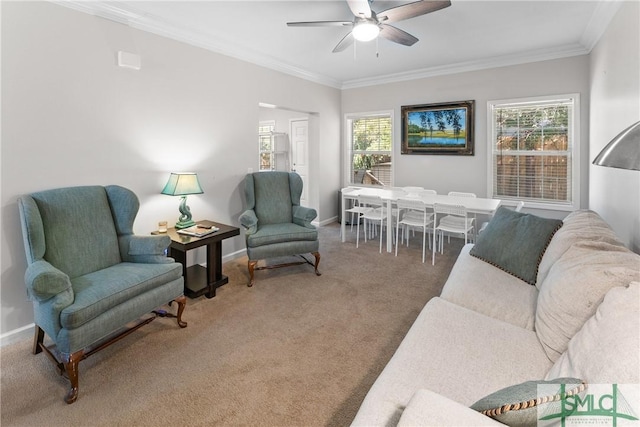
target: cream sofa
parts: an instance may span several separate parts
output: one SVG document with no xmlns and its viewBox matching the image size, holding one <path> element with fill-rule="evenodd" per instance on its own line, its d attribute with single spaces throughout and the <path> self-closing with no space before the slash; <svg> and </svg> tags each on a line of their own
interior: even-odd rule
<svg viewBox="0 0 640 427">
<path fill-rule="evenodd" d="M 540 261 L 534 286 L 469 254 L 474 244 L 464 246 L 439 297 L 431 299 L 421 312 L 393 356 L 368 392 L 352 424 L 356 426 L 435 425 L 503 425 L 468 406 L 497 390 L 526 381 L 568 377 L 579 378 L 590 384 L 638 384 L 640 378 L 640 256 L 626 249 L 606 223 L 593 211 L 583 210 L 569 213 L 560 229 L 553 235 Z"/>
</svg>

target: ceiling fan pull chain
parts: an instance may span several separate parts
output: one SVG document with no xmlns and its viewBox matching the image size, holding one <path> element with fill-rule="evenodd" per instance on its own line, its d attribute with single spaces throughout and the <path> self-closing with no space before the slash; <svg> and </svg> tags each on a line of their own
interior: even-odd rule
<svg viewBox="0 0 640 427">
<path fill-rule="evenodd" d="M 376 58 L 379 58 L 379 38 L 376 38 Z"/>
</svg>

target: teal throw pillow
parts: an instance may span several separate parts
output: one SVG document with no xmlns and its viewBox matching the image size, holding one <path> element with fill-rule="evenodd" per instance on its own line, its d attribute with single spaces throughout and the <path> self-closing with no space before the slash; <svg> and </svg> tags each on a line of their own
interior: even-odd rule
<svg viewBox="0 0 640 427">
<path fill-rule="evenodd" d="M 587 388 L 586 382 L 576 378 L 558 378 L 548 381 L 529 381 L 501 389 L 481 399 L 473 404 L 471 408 L 504 424 L 511 426 L 537 426 L 539 418 L 559 412 L 563 401 L 569 397 L 582 394 Z M 564 414 L 568 415 L 565 404 Z"/>
<path fill-rule="evenodd" d="M 470 254 L 505 271 L 510 274 L 523 280 L 531 285 L 535 285 L 539 263 L 551 239 L 555 233 L 562 225 L 562 220 L 544 218 L 529 214 L 514 211 L 501 206 L 482 233 L 478 236 L 476 244 L 471 250 Z"/>
</svg>

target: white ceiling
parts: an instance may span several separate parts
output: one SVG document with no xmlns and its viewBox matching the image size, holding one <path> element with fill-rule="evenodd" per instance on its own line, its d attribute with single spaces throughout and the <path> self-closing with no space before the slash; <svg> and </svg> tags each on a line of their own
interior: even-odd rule
<svg viewBox="0 0 640 427">
<path fill-rule="evenodd" d="M 451 0 L 452 6 L 436 12 L 396 23 L 395 26 L 417 37 L 420 41 L 409 48 L 383 39 L 366 43 L 360 42 L 340 53 L 331 53 L 334 47 L 350 29 L 337 27 L 287 27 L 286 21 L 352 20 L 353 16 L 345 0 L 293 0 L 285 1 L 211 0 L 207 1 L 57 1 L 57 3 L 158 34 L 334 87 L 347 88 L 449 73 L 579 55 L 589 53 L 620 4 L 616 1 L 547 0 L 517 1 Z M 370 5 L 375 12 L 411 2 L 407 0 L 386 1 L 376 0 Z"/>
</svg>

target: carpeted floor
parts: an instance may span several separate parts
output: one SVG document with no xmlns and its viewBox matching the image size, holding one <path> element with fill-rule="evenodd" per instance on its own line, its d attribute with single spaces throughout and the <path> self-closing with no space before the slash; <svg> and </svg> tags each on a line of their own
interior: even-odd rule
<svg viewBox="0 0 640 427">
<path fill-rule="evenodd" d="M 78 401 L 70 406 L 62 401 L 68 385 L 44 354 L 31 355 L 31 339 L 1 348 L 1 426 L 119 426 L 149 425 L 344 426 L 349 425 L 366 393 L 392 355 L 424 304 L 439 293 L 462 246 L 461 239 L 453 239 L 445 247 L 445 254 L 436 256 L 436 266 L 421 263 L 421 238 L 414 237 L 409 248 L 401 247 L 398 255 L 379 253 L 377 241 L 363 243 L 355 249 L 355 232 L 349 233 L 347 242 L 341 244 L 338 223 L 320 228 L 321 277 L 314 276 L 312 266 L 305 265 L 284 269 L 257 271 L 255 287 L 247 288 L 246 257 L 225 263 L 223 270 L 231 282 L 218 289 L 216 298 L 188 300 L 184 318 L 190 325 L 180 330 L 173 319 L 158 319 L 123 340 L 80 363 L 80 388 Z"/>
</svg>

